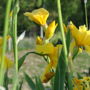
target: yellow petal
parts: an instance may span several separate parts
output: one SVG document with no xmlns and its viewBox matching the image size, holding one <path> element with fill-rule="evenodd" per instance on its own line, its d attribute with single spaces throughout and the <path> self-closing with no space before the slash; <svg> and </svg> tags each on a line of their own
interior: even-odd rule
<svg viewBox="0 0 90 90">
<path fill-rule="evenodd" d="M 54 48 L 53 53 L 49 54 L 50 59 L 50 63 L 46 66 L 45 70 L 41 77 L 41 81 L 44 83 L 48 82 L 54 75 L 55 73 L 54 69 L 55 70 L 56 69 L 58 61 L 59 54 L 59 50 L 62 51 L 60 50 L 62 47 L 62 45 L 59 45 L 55 47 L 54 46 L 53 50 Z"/>
<path fill-rule="evenodd" d="M 36 52 L 44 54 L 51 54 L 53 52 L 54 48 L 54 47 L 52 43 L 46 43 L 48 44 L 40 45 L 36 45 Z"/>
<path fill-rule="evenodd" d="M 85 50 L 89 55 L 90 53 L 90 46 L 85 46 Z"/>
<path fill-rule="evenodd" d="M 71 21 L 69 26 L 68 24 L 68 28 L 69 28 L 71 33 L 75 40 L 77 45 L 79 46 L 81 42 L 81 38 L 82 38 L 80 35 L 80 33 L 77 27 L 76 27 Z"/>
<path fill-rule="evenodd" d="M 75 40 L 77 45 L 80 46 L 84 46 L 88 45 L 89 47 L 90 43 L 90 31 L 88 31 L 85 25 L 79 27 L 79 30 L 77 29 L 75 25 L 71 22 L 72 23 L 68 26 L 71 32 L 71 33 Z"/>
<path fill-rule="evenodd" d="M 90 82 L 90 77 L 83 77 L 83 79 L 89 82 Z"/>
<path fill-rule="evenodd" d="M 41 45 L 43 42 L 42 38 L 38 36 L 36 40 L 36 44 L 39 45 Z"/>
<path fill-rule="evenodd" d="M 82 53 L 83 49 L 82 51 L 82 48 L 79 48 L 79 53 Z"/>
<path fill-rule="evenodd" d="M 51 64 L 48 64 L 45 69 L 45 70 L 42 75 L 41 77 L 41 81 L 44 83 L 48 82 L 53 76 L 54 76 L 55 72 L 51 71 L 52 67 Z"/>
<path fill-rule="evenodd" d="M 78 29 L 71 21 L 69 25 L 68 26 L 68 27 L 70 30 L 73 37 L 76 38 L 78 37 Z"/>
<path fill-rule="evenodd" d="M 56 22 L 54 21 L 50 23 L 48 27 L 45 31 L 45 38 L 48 39 L 52 38 L 52 37 L 54 34 L 55 30 L 57 26 L 58 25 L 54 23 Z"/>
<path fill-rule="evenodd" d="M 0 48 L 2 46 L 3 42 L 3 38 L 1 36 L 0 38 Z M 8 40 L 12 37 L 10 35 L 7 35 L 7 40 Z"/>
<path fill-rule="evenodd" d="M 5 56 L 4 63 L 4 68 L 7 69 L 11 68 L 13 65 L 14 64 L 12 60 L 11 60 Z M 1 62 L 1 55 L 0 57 L 0 64 Z"/>
<path fill-rule="evenodd" d="M 7 35 L 7 40 L 8 40 L 12 37 L 10 35 Z"/>
<path fill-rule="evenodd" d="M 32 12 L 28 12 L 24 13 L 25 16 L 29 16 L 27 17 L 32 21 L 33 21 L 38 24 L 43 25 L 47 24 L 46 23 L 47 17 L 48 19 L 49 14 L 47 10 L 43 8 L 41 8 L 39 9 L 33 10 Z"/>
</svg>

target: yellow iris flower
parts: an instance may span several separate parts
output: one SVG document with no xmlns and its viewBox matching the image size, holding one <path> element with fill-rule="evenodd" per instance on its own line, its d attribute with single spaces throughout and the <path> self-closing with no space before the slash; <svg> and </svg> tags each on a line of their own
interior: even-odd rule
<svg viewBox="0 0 90 90">
<path fill-rule="evenodd" d="M 83 47 L 87 50 L 86 51 L 90 52 L 90 30 L 86 30 L 88 29 L 86 28 L 85 25 L 79 27 L 79 30 L 71 21 L 69 26 L 68 26 L 71 32 L 71 33 L 75 40 L 77 46 L 82 47 Z"/>
<path fill-rule="evenodd" d="M 33 21 L 38 24 L 43 25 L 47 24 L 46 23 L 46 21 L 49 15 L 49 13 L 46 9 L 42 8 L 34 10 L 31 12 L 27 12 L 23 14 L 28 17 L 31 21 Z"/>
<path fill-rule="evenodd" d="M 41 77 L 41 81 L 44 83 L 48 82 L 48 80 L 49 80 L 54 76 L 55 72 L 54 71 L 56 68 L 58 60 L 59 54 L 60 48 L 61 50 L 62 45 L 57 45 L 56 47 L 52 45 L 54 44 L 51 43 L 46 43 L 48 44 L 41 45 L 37 45 L 36 48 L 36 52 L 40 53 L 45 54 L 50 58 L 50 63 L 46 66 L 45 70 L 42 75 Z"/>
<path fill-rule="evenodd" d="M 75 78 L 73 80 L 73 86 L 74 84 L 73 90 L 90 90 L 90 84 L 89 86 L 90 81 L 90 77 L 83 77 L 83 79 L 79 79 Z"/>
<path fill-rule="evenodd" d="M 56 22 L 54 21 L 50 23 L 48 27 L 45 31 L 45 38 L 47 39 L 51 39 L 54 34 L 55 30 L 57 26 L 58 25 L 54 23 Z"/>
</svg>

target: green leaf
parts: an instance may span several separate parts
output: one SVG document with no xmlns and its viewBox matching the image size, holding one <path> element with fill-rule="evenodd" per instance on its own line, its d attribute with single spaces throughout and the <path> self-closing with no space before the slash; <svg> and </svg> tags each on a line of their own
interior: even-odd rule
<svg viewBox="0 0 90 90">
<path fill-rule="evenodd" d="M 36 90 L 36 88 L 35 84 L 32 80 L 31 77 L 29 77 L 25 72 L 25 79 L 27 82 L 29 86 L 32 90 Z"/>
<path fill-rule="evenodd" d="M 24 62 L 27 55 L 32 54 L 36 54 L 40 56 L 44 56 L 44 54 L 40 54 L 35 52 L 28 52 L 22 56 L 18 61 L 18 69 L 20 69 L 20 68 Z"/>
<path fill-rule="evenodd" d="M 68 32 L 66 34 L 66 40 L 67 50 L 69 54 L 69 50 L 71 39 L 70 30 L 68 30 Z"/>
<path fill-rule="evenodd" d="M 20 69 L 20 68 L 24 62 L 26 57 L 26 56 L 30 54 L 30 52 L 27 52 L 26 54 L 21 57 L 18 61 L 18 69 Z"/>
<path fill-rule="evenodd" d="M 67 72 L 66 74 L 67 86 L 68 90 L 73 90 L 72 79 L 73 75 L 72 74 L 74 73 L 70 72 Z"/>
<path fill-rule="evenodd" d="M 8 77 L 7 73 L 8 75 L 8 71 L 6 71 L 4 77 L 4 86 L 6 89 L 7 90 L 8 90 L 8 83 L 9 85 L 8 81 Z"/>
<path fill-rule="evenodd" d="M 19 83 L 19 85 L 18 90 L 21 90 L 22 89 L 23 81 L 22 79 Z"/>
<path fill-rule="evenodd" d="M 36 90 L 45 90 L 45 89 L 39 77 L 36 77 Z"/>
<path fill-rule="evenodd" d="M 75 58 L 78 54 L 79 48 L 77 47 L 78 48 L 74 48 L 72 60 L 76 59 Z"/>
<path fill-rule="evenodd" d="M 64 90 L 64 86 L 65 78 L 66 69 L 65 56 L 62 48 L 61 54 L 59 58 L 57 67 L 55 76 L 54 85 L 54 90 Z"/>
</svg>

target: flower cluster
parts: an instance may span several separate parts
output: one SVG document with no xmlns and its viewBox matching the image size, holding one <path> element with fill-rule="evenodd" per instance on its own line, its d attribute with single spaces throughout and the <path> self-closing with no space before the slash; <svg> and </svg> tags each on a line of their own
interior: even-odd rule
<svg viewBox="0 0 90 90">
<path fill-rule="evenodd" d="M 45 69 L 45 70 L 42 75 L 41 77 L 41 81 L 45 83 L 47 82 L 54 76 L 56 67 L 58 62 L 58 57 L 59 57 L 62 46 L 63 45 L 59 44 L 55 46 L 50 41 L 50 40 L 53 36 L 56 28 L 57 26 L 57 24 L 53 20 L 48 26 L 47 22 L 46 22 L 49 15 L 49 13 L 46 9 L 43 8 L 37 9 L 31 12 L 27 12 L 23 14 L 29 18 L 29 20 L 30 20 L 40 25 L 43 29 L 44 35 L 46 36 L 42 37 L 38 36 L 36 39 L 36 52 L 44 55 L 44 57 L 48 64 Z M 67 28 L 64 23 L 63 25 L 65 34 L 67 34 L 70 29 L 70 33 L 73 39 L 71 39 L 69 49 L 68 56 L 69 54 L 68 58 L 68 62 L 71 62 L 69 63 L 68 64 L 70 70 L 72 68 L 71 65 L 73 61 L 72 58 L 73 60 L 73 51 L 74 51 L 73 49 L 77 47 L 78 48 L 78 52 L 82 52 L 82 50 L 87 50 L 85 51 L 90 52 L 90 31 L 88 31 L 85 25 L 79 27 L 79 30 L 71 21 Z M 83 81 L 87 82 L 86 78 L 83 78 L 83 80 L 73 79 L 73 82 L 74 86 L 73 90 L 84 90 L 82 89 L 80 89 L 84 87 L 82 86 L 80 86 Z M 78 86 L 78 82 L 80 83 Z M 84 89 L 86 90 L 87 90 L 89 89 Z"/>
<path fill-rule="evenodd" d="M 90 90 L 90 77 L 83 77 L 82 79 L 74 78 L 73 81 L 73 90 Z"/>
<path fill-rule="evenodd" d="M 58 49 L 61 49 L 62 45 L 60 45 L 54 46 L 50 41 L 50 40 L 53 36 L 56 28 L 57 27 L 57 23 L 56 25 L 55 21 L 53 21 L 48 25 L 46 22 L 47 19 L 49 15 L 49 12 L 43 8 L 42 8 L 35 10 L 31 12 L 27 12 L 23 14 L 26 16 L 28 16 L 28 18 L 32 21 L 33 21 L 38 24 L 42 26 L 45 34 L 45 35 L 42 39 L 39 35 L 37 38 L 36 41 L 36 52 L 46 55 L 44 56 L 48 58 L 45 59 L 47 59 L 48 65 L 46 67 L 44 72 L 41 77 L 42 82 L 44 82 L 44 83 L 51 79 L 52 77 L 53 75 L 54 77 L 56 67 L 57 65 L 59 53 L 60 50 Z"/>
</svg>

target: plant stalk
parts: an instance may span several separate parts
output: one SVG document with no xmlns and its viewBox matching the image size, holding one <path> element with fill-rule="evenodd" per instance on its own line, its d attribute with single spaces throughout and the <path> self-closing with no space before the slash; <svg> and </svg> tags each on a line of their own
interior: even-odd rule
<svg viewBox="0 0 90 90">
<path fill-rule="evenodd" d="M 88 21 L 87 10 L 87 4 L 88 3 L 84 2 L 85 14 L 85 20 L 87 28 L 88 28 Z"/>
<path fill-rule="evenodd" d="M 62 38 L 63 46 L 64 50 L 65 60 L 66 65 L 68 65 L 67 54 L 67 50 L 65 37 L 63 25 L 62 14 L 61 9 L 61 5 L 60 0 L 57 0 L 58 13 L 59 17 L 59 23 L 61 31 Z"/>
<path fill-rule="evenodd" d="M 6 49 L 7 35 L 8 31 L 9 27 L 8 29 L 9 23 L 9 15 L 11 6 L 12 0 L 8 0 L 7 2 L 6 11 L 5 17 L 4 28 L 3 41 L 2 52 L 1 59 L 2 63 L 1 61 L 0 72 L 0 85 L 3 85 L 4 79 L 4 72 L 5 74 L 4 69 L 4 60 Z"/>
</svg>

